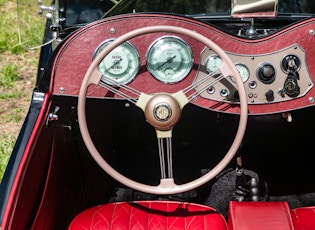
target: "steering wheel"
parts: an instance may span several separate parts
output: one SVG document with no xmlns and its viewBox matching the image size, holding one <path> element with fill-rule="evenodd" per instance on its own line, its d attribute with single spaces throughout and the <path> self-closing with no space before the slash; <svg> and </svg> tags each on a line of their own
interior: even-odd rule
<svg viewBox="0 0 315 230">
<path fill-rule="evenodd" d="M 83 139 L 91 155 L 100 167 L 119 182 L 127 186 L 136 190 L 151 194 L 168 195 L 189 191 L 206 183 L 212 179 L 222 171 L 234 157 L 242 141 L 245 131 L 247 123 L 247 104 L 246 95 L 243 83 L 234 64 L 224 51 L 213 42 L 206 37 L 194 31 L 174 26 L 166 26 L 151 26 L 133 30 L 119 37 L 106 46 L 94 60 L 89 67 L 83 79 L 79 94 L 78 103 L 78 120 Z M 172 170 L 172 152 L 171 145 L 173 128 L 180 118 L 183 107 L 190 101 L 189 97 L 181 90 L 173 94 L 162 92 L 151 95 L 140 92 L 134 103 L 143 110 L 148 123 L 152 125 L 156 131 L 160 153 L 161 169 L 161 177 L 159 185 L 155 186 L 137 182 L 123 175 L 114 169 L 109 163 L 105 161 L 96 148 L 92 140 L 87 126 L 85 108 L 86 96 L 89 85 L 101 85 L 102 73 L 99 72 L 98 67 L 99 63 L 114 49 L 121 44 L 135 37 L 154 32 L 166 32 L 179 34 L 188 36 L 204 44 L 218 54 L 222 60 L 222 65 L 218 68 L 224 77 L 234 76 L 237 86 L 240 102 L 240 117 L 237 131 L 233 142 L 228 151 L 215 167 L 212 168 L 209 172 L 190 182 L 178 185 L 174 181 Z M 112 89 L 117 91 L 117 87 L 113 87 L 106 83 L 106 88 Z M 164 156 L 164 147 L 167 151 L 167 157 Z M 167 143 L 166 149 L 163 143 Z M 167 174 L 165 168 L 169 168 Z"/>
</svg>

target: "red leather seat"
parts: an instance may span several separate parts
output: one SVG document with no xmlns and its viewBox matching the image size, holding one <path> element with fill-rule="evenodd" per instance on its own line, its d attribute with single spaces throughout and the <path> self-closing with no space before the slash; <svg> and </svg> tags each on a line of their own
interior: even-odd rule
<svg viewBox="0 0 315 230">
<path fill-rule="evenodd" d="M 181 202 L 159 201 L 139 201 L 135 202 L 122 202 L 105 204 L 90 208 L 77 215 L 70 224 L 69 230 L 106 229 L 117 229 L 121 230 L 128 229 L 135 229 L 139 230 L 144 229 L 152 229 L 157 230 L 161 229 L 165 230 L 170 229 L 186 230 L 191 229 L 202 229 L 223 230 L 227 230 L 227 224 L 225 219 L 222 215 L 212 208 L 207 206 L 196 204 Z"/>
<path fill-rule="evenodd" d="M 297 230 L 314 230 L 315 228 L 315 207 L 302 207 L 304 208 L 300 208 L 292 209 L 291 212 L 292 220 L 294 225 L 294 229 Z"/>
<path fill-rule="evenodd" d="M 293 230 L 294 226 L 292 222 L 289 206 L 287 202 L 242 202 L 230 201 L 229 205 L 228 222 L 228 229 L 231 230 Z"/>
</svg>

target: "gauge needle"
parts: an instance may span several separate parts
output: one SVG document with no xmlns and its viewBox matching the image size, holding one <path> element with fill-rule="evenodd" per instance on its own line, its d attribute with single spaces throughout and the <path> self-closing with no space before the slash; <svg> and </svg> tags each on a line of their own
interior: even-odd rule
<svg viewBox="0 0 315 230">
<path fill-rule="evenodd" d="M 109 68 L 111 68 L 116 65 L 120 63 L 122 60 L 121 56 L 120 59 L 118 59 L 114 61 L 112 66 Z"/>
<path fill-rule="evenodd" d="M 106 69 L 105 73 L 106 73 L 116 65 L 120 63 L 122 60 L 121 56 L 120 59 L 115 60 L 111 66 L 107 69 Z"/>
<path fill-rule="evenodd" d="M 167 63 L 173 62 L 172 61 L 175 57 L 176 59 L 176 55 L 175 55 L 171 57 L 168 57 L 166 61 L 157 67 L 157 69 L 158 69 L 163 66 Z"/>
</svg>

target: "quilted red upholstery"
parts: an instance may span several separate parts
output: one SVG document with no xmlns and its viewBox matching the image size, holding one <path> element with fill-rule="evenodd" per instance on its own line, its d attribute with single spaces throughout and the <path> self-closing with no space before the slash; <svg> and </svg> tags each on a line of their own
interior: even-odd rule
<svg viewBox="0 0 315 230">
<path fill-rule="evenodd" d="M 293 230 L 294 228 L 291 218 L 290 209 L 287 202 L 242 202 L 230 201 L 229 205 L 228 222 L 228 229 L 231 230 Z"/>
<path fill-rule="evenodd" d="M 171 229 L 176 230 L 208 229 L 215 230 L 227 230 L 227 225 L 226 221 L 222 215 L 212 208 L 207 206 L 182 202 L 158 201 L 139 201 L 137 202 L 129 202 L 111 203 L 97 206 L 86 210 L 76 216 L 70 225 L 68 230 L 107 229 L 124 230 L 135 229 L 140 230 L 144 229 L 165 230 Z"/>
<path fill-rule="evenodd" d="M 300 208 L 292 209 L 291 212 L 292 219 L 295 229 L 296 230 L 314 230 L 315 228 L 315 207 L 303 207 L 305 208 Z"/>
</svg>

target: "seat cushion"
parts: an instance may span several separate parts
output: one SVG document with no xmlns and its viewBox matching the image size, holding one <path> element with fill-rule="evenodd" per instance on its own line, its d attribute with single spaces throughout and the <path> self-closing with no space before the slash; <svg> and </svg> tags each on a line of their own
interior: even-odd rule
<svg viewBox="0 0 315 230">
<path fill-rule="evenodd" d="M 112 203 L 96 206 L 83 211 L 74 218 L 69 227 L 70 230 L 91 229 L 117 229 L 124 230 L 135 229 L 139 230 L 144 229 L 152 229 L 157 230 L 161 229 L 165 230 L 170 229 L 186 230 L 191 229 L 202 229 L 227 230 L 227 224 L 225 219 L 222 215 L 212 208 L 208 206 L 201 205 L 183 202 L 157 201 L 139 201 L 137 202 L 124 202 Z"/>
<path fill-rule="evenodd" d="M 291 218 L 290 209 L 287 202 L 242 202 L 230 201 L 229 205 L 228 222 L 228 229 L 231 230 L 293 230 L 294 228 Z"/>
<path fill-rule="evenodd" d="M 300 208 L 292 209 L 291 212 L 292 219 L 295 229 L 296 230 L 314 230 L 315 228 L 315 207 L 302 207 L 304 208 Z"/>
</svg>

